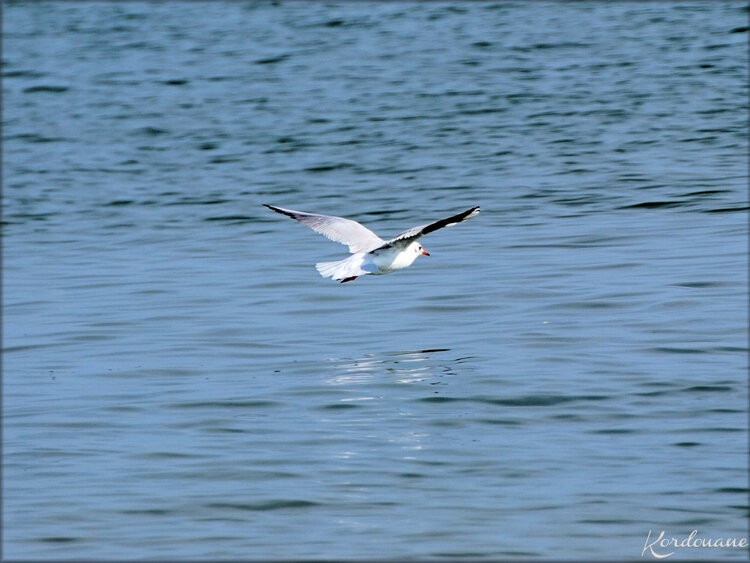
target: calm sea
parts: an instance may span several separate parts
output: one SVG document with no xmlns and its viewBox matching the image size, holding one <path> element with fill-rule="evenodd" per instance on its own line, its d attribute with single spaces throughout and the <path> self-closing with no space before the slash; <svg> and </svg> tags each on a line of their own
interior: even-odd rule
<svg viewBox="0 0 750 563">
<path fill-rule="evenodd" d="M 437 2 L 279 2 L 15 2 L 2 4 L 3 340 L 3 554 L 11 559 L 233 558 L 640 558 L 649 531 L 672 537 L 748 537 L 748 10 L 743 2 Z M 262 207 L 263 203 L 353 218 L 385 237 L 481 204 L 481 215 L 421 240 L 430 254 L 402 272 L 341 285 L 319 277 L 314 262 L 345 258 L 346 249 Z M 675 558 L 747 558 L 747 549 L 678 549 Z"/>
</svg>

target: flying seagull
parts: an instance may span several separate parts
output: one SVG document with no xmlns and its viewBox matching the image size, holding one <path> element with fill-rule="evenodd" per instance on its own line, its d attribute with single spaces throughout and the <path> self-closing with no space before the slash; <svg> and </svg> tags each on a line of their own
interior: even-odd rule
<svg viewBox="0 0 750 563">
<path fill-rule="evenodd" d="M 309 213 L 264 204 L 267 208 L 296 220 L 308 227 L 334 241 L 347 245 L 352 256 L 338 261 L 317 263 L 316 268 L 323 277 L 329 277 L 342 283 L 352 281 L 363 275 L 371 274 L 376 275 L 386 274 L 409 267 L 419 255 L 430 256 L 417 241 L 421 237 L 444 227 L 451 226 L 464 221 L 478 214 L 480 210 L 479 205 L 456 215 L 427 224 L 415 227 L 403 232 L 390 240 L 384 240 L 358 222 L 346 218 Z"/>
</svg>

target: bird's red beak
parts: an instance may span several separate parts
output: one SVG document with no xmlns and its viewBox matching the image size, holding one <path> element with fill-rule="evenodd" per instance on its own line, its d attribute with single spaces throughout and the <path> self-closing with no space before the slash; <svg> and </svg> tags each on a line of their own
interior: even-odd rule
<svg viewBox="0 0 750 563">
<path fill-rule="evenodd" d="M 423 250 L 422 250 L 421 254 L 426 256 L 430 256 L 430 255 L 427 251 Z"/>
</svg>

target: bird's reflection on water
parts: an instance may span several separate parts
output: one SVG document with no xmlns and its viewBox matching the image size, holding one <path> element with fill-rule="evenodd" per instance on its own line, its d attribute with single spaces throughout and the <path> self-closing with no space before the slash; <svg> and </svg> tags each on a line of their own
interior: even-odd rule
<svg viewBox="0 0 750 563">
<path fill-rule="evenodd" d="M 411 351 L 401 351 L 381 353 L 369 353 L 357 358 L 330 358 L 329 360 L 333 365 L 332 376 L 325 381 L 333 385 L 340 385 L 356 383 L 371 383 L 375 382 L 384 384 L 399 383 L 414 383 L 456 375 L 455 371 L 449 360 L 445 358 L 444 353 L 451 350 L 447 348 L 437 348 Z"/>
</svg>

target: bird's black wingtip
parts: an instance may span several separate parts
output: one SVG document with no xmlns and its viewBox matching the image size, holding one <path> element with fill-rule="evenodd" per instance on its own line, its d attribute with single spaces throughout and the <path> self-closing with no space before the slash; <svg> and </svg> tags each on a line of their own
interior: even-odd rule
<svg viewBox="0 0 750 563">
<path fill-rule="evenodd" d="M 287 209 L 277 207 L 267 204 L 262 204 L 266 207 L 275 212 L 298 220 L 299 212 Z"/>
</svg>

